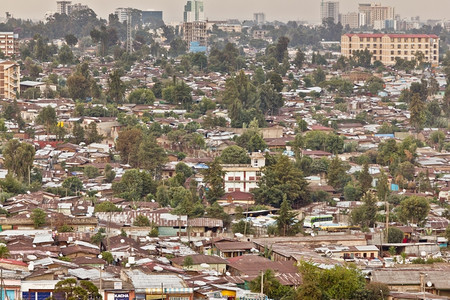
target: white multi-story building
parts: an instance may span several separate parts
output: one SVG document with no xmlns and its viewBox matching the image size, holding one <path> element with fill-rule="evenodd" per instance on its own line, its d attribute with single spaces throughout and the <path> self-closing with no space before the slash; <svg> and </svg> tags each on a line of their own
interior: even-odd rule
<svg viewBox="0 0 450 300">
<path fill-rule="evenodd" d="M 115 15 L 117 15 L 118 16 L 119 22 L 123 23 L 123 22 L 127 21 L 129 8 L 117 8 L 115 11 Z"/>
<path fill-rule="evenodd" d="M 364 15 L 365 15 L 365 23 L 359 25 L 362 26 L 366 25 L 372 27 L 373 27 L 376 21 L 394 20 L 395 16 L 395 11 L 394 7 L 385 6 L 381 6 L 381 4 L 371 3 L 373 4 L 359 4 L 359 12 Z"/>
<path fill-rule="evenodd" d="M 348 25 L 351 29 L 359 28 L 360 24 L 359 22 L 360 20 L 360 14 L 356 12 L 348 12 L 350 13 L 342 14 L 340 16 L 340 21 L 342 25 L 344 28 Z"/>
<path fill-rule="evenodd" d="M 331 1 L 325 1 L 327 2 L 322 1 L 321 4 L 321 11 L 320 9 L 321 16 L 321 20 L 323 21 L 329 18 L 333 19 L 335 23 L 338 23 L 339 19 L 339 2 Z"/>
<path fill-rule="evenodd" d="M 256 25 L 261 25 L 265 23 L 265 14 L 263 13 L 254 13 L 254 15 L 253 20 Z"/>
<path fill-rule="evenodd" d="M 226 164 L 222 165 L 223 171 L 225 172 L 224 179 L 224 186 L 225 192 L 234 192 L 238 191 L 245 192 L 250 192 L 254 189 L 258 187 L 258 183 L 262 175 L 261 170 L 265 165 L 265 159 L 263 153 L 256 152 L 251 154 L 251 163 L 248 165 L 230 164 Z"/>
<path fill-rule="evenodd" d="M 12 32 L 0 32 L 0 52 L 2 52 L 5 56 L 10 57 L 16 55 L 17 57 L 20 53 L 19 50 L 18 41 L 19 35 Z"/>
<path fill-rule="evenodd" d="M 64 14 L 68 15 L 69 13 L 69 8 L 71 5 L 72 1 L 57 1 L 57 13 L 60 14 Z"/>
</svg>

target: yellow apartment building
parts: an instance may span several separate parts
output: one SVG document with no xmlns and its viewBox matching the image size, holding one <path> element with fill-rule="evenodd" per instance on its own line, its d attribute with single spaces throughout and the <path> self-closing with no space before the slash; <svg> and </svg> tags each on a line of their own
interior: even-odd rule
<svg viewBox="0 0 450 300">
<path fill-rule="evenodd" d="M 409 61 L 416 58 L 417 53 L 421 51 L 424 56 L 424 61 L 431 64 L 433 67 L 439 65 L 439 37 L 435 35 L 419 34 L 364 34 L 346 34 L 341 36 L 341 54 L 348 58 L 352 56 L 354 51 L 368 49 L 372 54 L 372 61 L 380 61 L 385 65 L 393 65 L 396 63 L 395 58 L 398 57 Z"/>
<path fill-rule="evenodd" d="M 16 93 L 20 93 L 20 67 L 17 63 L 10 61 L 0 61 L 0 99 L 16 99 Z"/>
</svg>

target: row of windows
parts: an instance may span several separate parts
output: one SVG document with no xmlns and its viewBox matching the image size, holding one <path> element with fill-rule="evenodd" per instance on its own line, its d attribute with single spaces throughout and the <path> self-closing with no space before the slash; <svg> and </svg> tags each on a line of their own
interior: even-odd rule
<svg viewBox="0 0 450 300">
<path fill-rule="evenodd" d="M 373 47 L 371 48 L 383 48 L 383 44 L 373 44 Z M 405 44 L 403 47 L 404 49 L 408 49 L 409 48 L 409 44 Z M 402 50 L 402 46 L 401 44 L 397 44 L 397 48 Z M 417 44 L 418 49 L 422 49 L 422 44 Z M 391 49 L 395 49 L 395 45 L 394 44 L 390 44 Z M 414 49 L 416 46 L 416 44 L 411 44 L 411 49 Z M 362 49 L 364 48 L 364 44 L 360 44 L 360 49 Z M 429 44 L 425 44 L 424 46 L 427 50 L 428 48 Z M 372 44 L 366 44 L 366 48 L 370 48 L 370 45 Z M 433 48 L 437 48 L 437 44 L 433 45 Z M 352 44 L 349 44 L 349 48 L 352 48 Z"/>
<path fill-rule="evenodd" d="M 414 50 L 410 51 L 405 50 L 404 52 L 403 50 L 403 55 L 415 55 L 416 52 Z M 383 50 L 372 50 L 372 54 L 383 54 Z M 402 55 L 402 51 L 400 50 L 398 50 L 397 53 L 397 55 Z M 431 52 L 432 54 L 437 55 L 437 50 L 435 50 Z M 429 53 L 429 51 L 427 49 L 424 53 L 424 55 L 428 55 Z M 390 55 L 395 55 L 395 51 L 390 51 Z M 352 52 L 351 48 L 349 51 L 350 55 Z"/>
<path fill-rule="evenodd" d="M 228 192 L 238 192 L 242 190 L 239 188 L 228 188 Z M 250 192 L 255 188 L 249 188 L 249 192 Z"/>
<path fill-rule="evenodd" d="M 394 42 L 406 42 L 404 43 L 413 42 L 424 42 L 428 43 L 429 42 L 429 38 L 392 38 L 389 40 L 393 43 Z M 369 38 L 359 38 L 359 41 L 362 42 L 380 42 L 384 39 L 375 37 L 373 38 L 367 37 Z"/>
<path fill-rule="evenodd" d="M 228 181 L 240 181 L 241 179 L 241 177 L 239 176 L 235 176 L 237 177 L 228 177 Z M 251 181 L 260 180 L 260 176 L 249 176 L 249 179 L 247 180 Z"/>
</svg>

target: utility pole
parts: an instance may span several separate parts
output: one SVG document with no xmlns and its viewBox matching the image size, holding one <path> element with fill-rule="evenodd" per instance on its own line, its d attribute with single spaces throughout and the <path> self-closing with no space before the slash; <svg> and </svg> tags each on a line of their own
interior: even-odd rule
<svg viewBox="0 0 450 300">
<path fill-rule="evenodd" d="M 264 272 L 262 269 L 261 274 L 261 286 L 260 291 L 262 299 L 264 296 L 264 284 L 263 286 L 264 282 Z"/>
<path fill-rule="evenodd" d="M 132 48 L 132 19 L 131 8 L 128 8 L 127 13 L 127 35 L 126 48 L 126 52 L 129 54 L 131 54 L 133 49 Z"/>
</svg>

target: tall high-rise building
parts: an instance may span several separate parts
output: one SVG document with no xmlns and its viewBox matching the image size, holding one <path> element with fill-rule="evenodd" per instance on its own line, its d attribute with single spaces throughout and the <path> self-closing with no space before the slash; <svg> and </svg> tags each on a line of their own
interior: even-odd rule
<svg viewBox="0 0 450 300">
<path fill-rule="evenodd" d="M 188 0 L 184 8 L 184 22 L 188 22 L 203 21 L 205 20 L 204 10 L 204 6 L 203 1 L 192 0 Z"/>
<path fill-rule="evenodd" d="M 145 24 L 157 24 L 162 22 L 163 20 L 163 11 L 149 10 L 145 10 L 143 11 L 142 12 L 142 23 Z"/>
<path fill-rule="evenodd" d="M 0 99 L 15 99 L 17 93 L 20 93 L 20 65 L 12 61 L 0 61 Z"/>
<path fill-rule="evenodd" d="M 117 8 L 115 11 L 115 15 L 117 15 L 119 22 L 123 23 L 123 22 L 127 21 L 129 8 Z"/>
<path fill-rule="evenodd" d="M 265 23 L 265 14 L 263 13 L 254 13 L 254 15 L 253 20 L 256 25 L 261 25 Z"/>
<path fill-rule="evenodd" d="M 346 27 L 347 25 L 352 29 L 358 28 L 360 24 L 359 22 L 360 20 L 359 13 L 355 12 L 348 12 L 350 13 L 342 14 L 340 16 L 340 21 L 343 27 Z"/>
<path fill-rule="evenodd" d="M 395 18 L 395 11 L 394 7 L 385 6 L 381 6 L 381 4 L 372 3 L 370 4 L 359 4 L 359 11 L 360 13 L 365 15 L 365 24 L 359 24 L 362 26 L 366 25 L 372 27 L 373 27 L 376 22 L 377 21 L 394 20 Z"/>
<path fill-rule="evenodd" d="M 331 1 L 324 1 L 322 0 L 320 14 L 321 12 L 321 21 L 331 18 L 333 19 L 335 23 L 339 23 L 339 2 Z"/>
<path fill-rule="evenodd" d="M 57 13 L 60 14 L 64 14 L 68 15 L 70 13 L 69 8 L 70 7 L 72 2 L 70 1 L 57 1 Z"/>
</svg>

